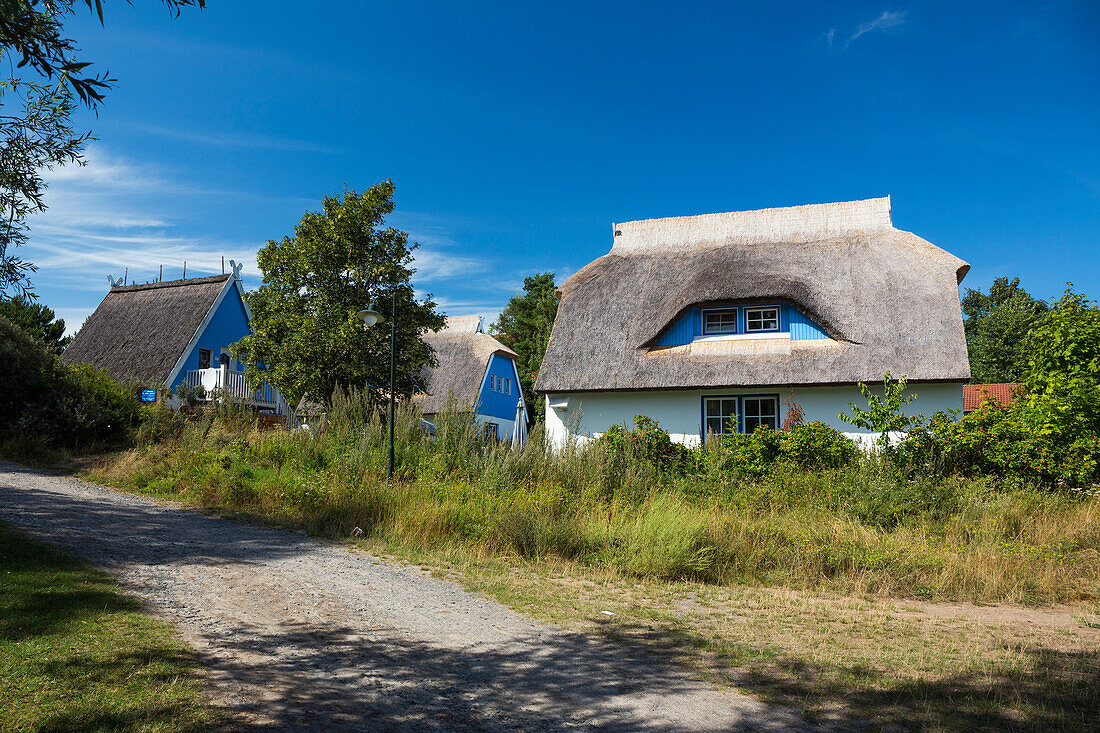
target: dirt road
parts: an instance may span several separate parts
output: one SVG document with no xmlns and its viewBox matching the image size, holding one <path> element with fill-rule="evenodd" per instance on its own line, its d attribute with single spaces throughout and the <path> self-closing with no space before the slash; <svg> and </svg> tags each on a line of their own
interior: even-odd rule
<svg viewBox="0 0 1100 733">
<path fill-rule="evenodd" d="M 109 572 L 156 613 L 174 623 L 205 660 L 215 701 L 234 711 L 240 727 L 295 730 L 689 730 L 693 731 L 782 730 L 807 727 L 795 713 L 701 683 L 647 649 L 614 645 L 529 620 L 500 605 L 412 569 L 390 566 L 362 552 L 318 541 L 296 533 L 235 523 L 72 479 L 51 476 L 0 461 L 0 519 L 73 550 Z"/>
</svg>

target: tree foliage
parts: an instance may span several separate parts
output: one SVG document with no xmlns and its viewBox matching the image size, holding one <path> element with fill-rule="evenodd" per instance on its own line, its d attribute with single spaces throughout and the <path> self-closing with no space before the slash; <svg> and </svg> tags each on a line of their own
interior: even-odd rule
<svg viewBox="0 0 1100 733">
<path fill-rule="evenodd" d="M 1088 435 L 1100 440 L 1100 306 L 1071 287 L 1055 302 L 1045 318 L 1029 335 L 1024 345 L 1023 377 L 1028 389 L 1027 399 L 1032 408 L 1041 412 L 1041 430 L 1042 434 L 1059 435 L 1064 440 Z"/>
<path fill-rule="evenodd" d="M 838 416 L 843 422 L 881 434 L 876 443 L 882 451 L 888 451 L 890 447 L 890 434 L 903 432 L 922 420 L 919 416 L 907 416 L 903 408 L 918 397 L 915 393 L 906 395 L 907 381 L 906 375 L 894 381 L 891 374 L 888 370 L 884 376 L 883 396 L 879 396 L 867 385 L 861 382 L 857 384 L 868 405 L 866 410 L 849 401 L 850 414 L 839 413 Z"/>
<path fill-rule="evenodd" d="M 37 442 L 46 446 L 87 447 L 92 444 L 119 443 L 127 439 L 139 420 L 140 408 L 135 387 L 119 384 L 104 372 L 87 365 L 67 366 L 41 342 L 0 315 L 0 361 L 5 367 L 0 373 L 0 442 L 12 439 Z"/>
<path fill-rule="evenodd" d="M 9 301 L 0 301 L 0 316 L 5 318 L 45 345 L 50 352 L 59 354 L 73 338 L 65 336 L 65 323 L 63 319 L 57 319 L 53 310 L 43 304 L 34 301 L 27 297 L 19 296 Z"/>
<path fill-rule="evenodd" d="M 517 364 L 524 396 L 527 403 L 529 418 L 542 422 L 545 418 L 545 404 L 535 396 L 534 386 L 548 343 L 558 308 L 558 300 L 555 294 L 555 273 L 539 273 L 525 278 L 523 292 L 512 297 L 491 329 L 501 342 L 513 349 L 519 357 Z"/>
<path fill-rule="evenodd" d="M 70 123 L 77 99 L 95 109 L 114 80 L 105 72 L 99 75 L 87 72 L 91 63 L 78 58 L 80 51 L 73 39 L 65 36 L 64 21 L 83 4 L 103 22 L 102 0 L 0 0 L 0 59 L 19 70 L 0 82 L 0 298 L 13 290 L 25 296 L 31 291 L 29 277 L 36 268 L 12 252 L 26 241 L 26 216 L 45 210 L 43 172 L 64 164 L 80 163 L 89 133 L 77 134 Z M 161 0 L 178 14 L 181 7 L 191 5 L 204 6 L 205 0 Z"/>
<path fill-rule="evenodd" d="M 443 328 L 444 320 L 430 295 L 418 301 L 410 283 L 414 244 L 409 245 L 407 233 L 385 226 L 385 217 L 394 211 L 394 183 L 386 180 L 360 193 L 347 189 L 342 196 L 324 197 L 320 211 L 306 212 L 291 237 L 270 241 L 258 253 L 257 261 L 263 274 L 263 285 L 246 297 L 253 314 L 254 333 L 232 346 L 233 354 L 248 363 L 247 374 L 252 383 L 268 380 L 295 402 L 305 393 L 328 402 L 337 386 L 365 386 L 377 405 L 387 398 L 390 351 L 390 319 L 396 317 L 396 394 L 404 396 L 412 394 L 422 369 L 434 359 L 430 348 L 420 339 L 423 331 Z M 387 324 L 366 329 L 357 312 L 373 304 L 386 316 Z M 391 307 L 396 292 L 396 312 Z"/>
<path fill-rule="evenodd" d="M 1010 281 L 1005 276 L 995 279 L 987 295 L 980 290 L 968 289 L 962 301 L 966 335 L 973 383 L 994 383 L 1017 382 L 1022 380 L 1021 350 L 1029 333 L 1043 318 L 1048 309 L 1047 302 L 1033 297 L 1022 288 L 1018 277 Z"/>
</svg>

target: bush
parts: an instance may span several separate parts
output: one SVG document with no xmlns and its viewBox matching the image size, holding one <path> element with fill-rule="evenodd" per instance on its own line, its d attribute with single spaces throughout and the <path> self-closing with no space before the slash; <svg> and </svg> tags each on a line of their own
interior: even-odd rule
<svg viewBox="0 0 1100 733">
<path fill-rule="evenodd" d="M 683 471 L 689 461 L 690 451 L 682 445 L 672 441 L 668 432 L 660 428 L 658 421 L 643 415 L 634 416 L 634 429 L 629 430 L 622 424 L 613 425 L 594 442 L 605 450 L 609 458 L 617 464 L 631 460 L 650 465 L 663 472 L 676 471 Z"/>
<path fill-rule="evenodd" d="M 721 463 L 722 468 L 731 473 L 758 476 L 768 473 L 777 463 L 785 463 L 808 469 L 838 468 L 849 463 L 860 454 L 854 443 L 838 431 L 821 422 L 811 422 L 799 426 L 788 432 L 779 432 L 762 425 L 750 434 L 735 433 L 723 436 L 721 442 L 725 455 Z"/>
<path fill-rule="evenodd" d="M 6 367 L 0 373 L 0 432 L 0 436 L 8 439 L 21 434 L 38 436 L 48 445 L 72 447 L 94 443 L 117 443 L 125 441 L 138 421 L 140 404 L 135 397 L 135 389 L 118 383 L 101 371 L 85 365 L 67 366 L 38 342 L 4 319 L 0 317 L 0 358 Z"/>
<path fill-rule="evenodd" d="M 1048 428 L 1040 397 L 1038 409 L 1035 402 L 1022 400 L 1005 409 L 988 406 L 971 413 L 956 421 L 953 415 L 938 413 L 928 422 L 917 427 L 898 445 L 895 460 L 901 469 L 911 475 L 916 473 L 933 476 L 960 475 L 989 475 L 1025 484 L 1035 484 L 1050 488 L 1060 485 L 1086 488 L 1100 482 L 1100 435 L 1079 434 L 1069 435 Z"/>
<path fill-rule="evenodd" d="M 822 422 L 815 421 L 801 425 L 786 433 L 780 433 L 784 436 L 780 450 L 784 459 L 803 468 L 839 468 L 858 458 L 859 451 L 855 443 L 833 428 Z"/>
</svg>

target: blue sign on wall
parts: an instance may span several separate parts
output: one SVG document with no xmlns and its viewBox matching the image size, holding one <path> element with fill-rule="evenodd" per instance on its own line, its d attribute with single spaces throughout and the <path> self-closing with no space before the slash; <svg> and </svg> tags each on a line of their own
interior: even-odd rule
<svg viewBox="0 0 1100 733">
<path fill-rule="evenodd" d="M 141 401 L 146 402 L 156 402 L 156 389 L 144 389 L 141 393 Z"/>
</svg>

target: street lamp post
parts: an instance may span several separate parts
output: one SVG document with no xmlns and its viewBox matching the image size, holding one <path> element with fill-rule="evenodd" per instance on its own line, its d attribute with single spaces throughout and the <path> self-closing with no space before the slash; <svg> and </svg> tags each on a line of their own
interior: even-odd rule
<svg viewBox="0 0 1100 733">
<path fill-rule="evenodd" d="M 388 466 L 387 476 L 392 480 L 395 464 L 394 441 L 395 417 L 395 330 L 397 295 L 397 288 L 392 288 L 392 302 L 390 322 L 391 327 L 390 340 L 390 360 L 389 403 Z M 359 311 L 357 315 L 363 320 L 365 328 L 385 323 L 386 319 L 378 310 L 376 306 L 372 303 L 367 310 Z"/>
</svg>

